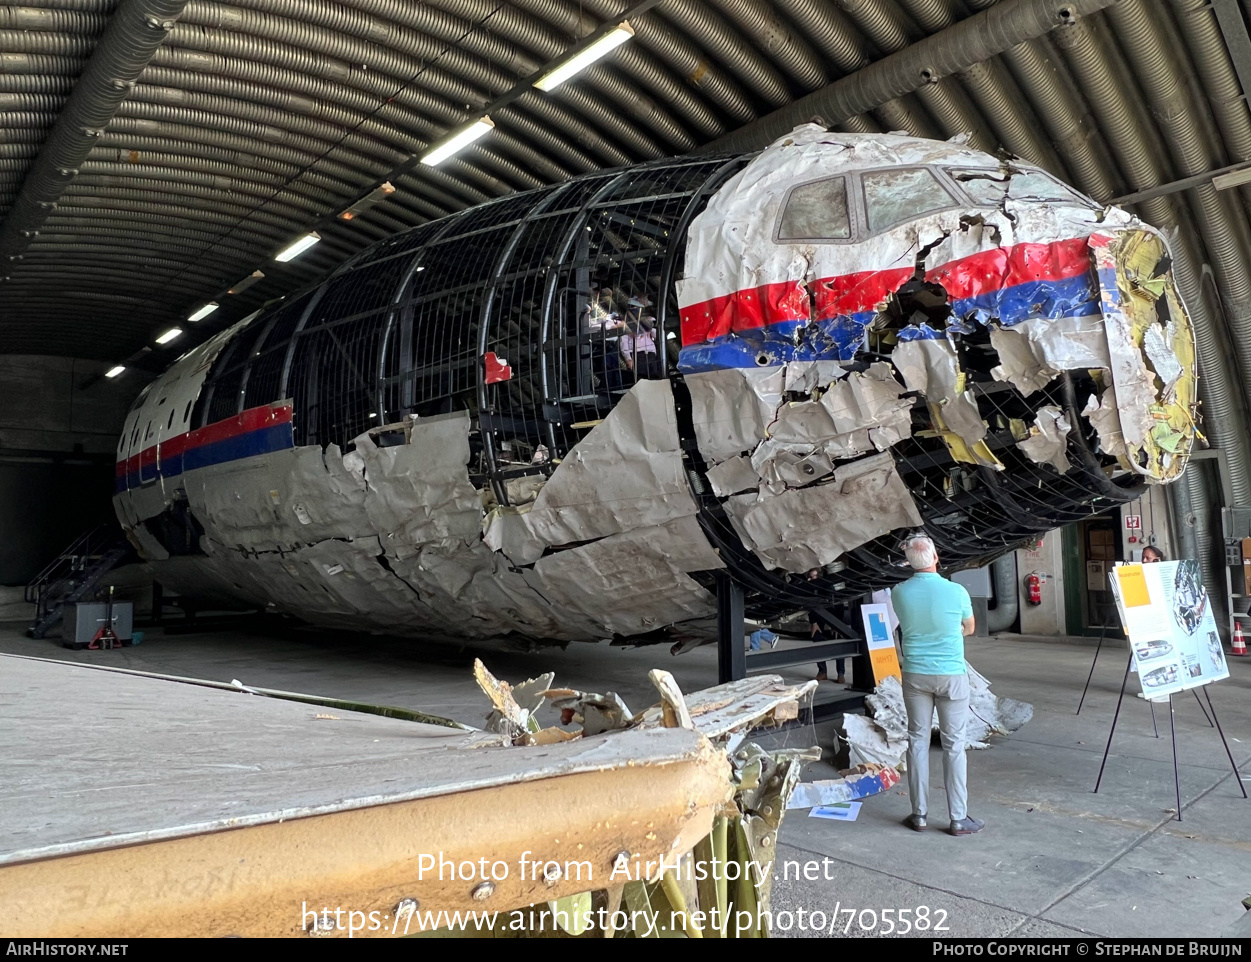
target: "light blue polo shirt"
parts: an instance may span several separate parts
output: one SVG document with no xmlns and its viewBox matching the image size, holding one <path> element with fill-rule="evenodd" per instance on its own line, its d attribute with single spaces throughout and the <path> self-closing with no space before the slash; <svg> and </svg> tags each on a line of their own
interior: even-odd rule
<svg viewBox="0 0 1251 962">
<path fill-rule="evenodd" d="M 916 572 L 910 579 L 892 588 L 892 603 L 900 623 L 902 636 L 902 671 L 911 673 L 944 675 L 953 674 L 966 674 L 962 620 L 972 616 L 970 596 L 964 587 L 933 572 Z"/>
</svg>

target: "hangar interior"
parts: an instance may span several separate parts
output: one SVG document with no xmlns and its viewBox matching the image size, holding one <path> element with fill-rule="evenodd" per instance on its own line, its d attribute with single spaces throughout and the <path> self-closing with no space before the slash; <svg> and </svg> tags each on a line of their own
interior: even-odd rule
<svg viewBox="0 0 1251 962">
<path fill-rule="evenodd" d="M 976 611 L 969 661 L 1006 695 L 1035 704 L 1034 721 L 970 763 L 1001 829 L 950 878 L 944 848 L 906 848 L 889 789 L 855 827 L 804 820 L 745 829 L 743 851 L 774 843 L 839 866 L 821 885 L 775 881 L 775 905 L 812 910 L 851 885 L 882 899 L 931 899 L 967 936 L 1226 935 L 1249 891 L 1237 854 L 1251 840 L 1222 807 L 1244 805 L 1249 674 L 1237 657 L 1214 691 L 1223 727 L 1179 695 L 1171 770 L 1162 717 L 1127 698 L 1133 729 L 1112 752 L 1112 787 L 1087 799 L 1127 646 L 1109 575 L 1150 547 L 1196 563 L 1222 652 L 1237 655 L 1251 598 L 1251 5 L 1234 0 L 15 0 L 0 11 L 0 652 L 399 708 L 479 728 L 488 703 L 469 681 L 475 657 L 512 683 L 553 670 L 558 684 L 619 692 L 633 708 L 656 700 L 648 669 L 671 671 L 684 693 L 776 674 L 786 698 L 735 689 L 783 746 L 768 769 L 793 788 L 803 737 L 824 748 L 804 781 L 847 769 L 843 712 L 859 713 L 882 679 L 858 627 L 863 600 L 903 580 L 901 535 L 923 529 Z M 52 914 L 24 901 L 24 933 L 212 934 L 181 917 L 168 932 L 146 915 Z M 110 719 L 145 691 L 26 666 L 7 671 L 16 697 L 91 690 Z M 296 934 L 272 879 L 253 878 L 265 909 L 249 913 L 209 893 L 242 933 Z M 55 849 L 32 833 L 0 860 L 0 887 L 27 885 Z M 146 872 L 167 865 L 90 848 L 82 871 Z M 869 419 L 817 430 L 810 415 L 842 396 Z M 1113 315 L 1125 319 L 1131 361 L 1094 336 Z M 95 651 L 96 622 L 116 611 L 123 649 Z M 819 659 L 849 661 L 846 683 L 807 684 Z M 1194 868 L 1166 898 L 1151 877 L 1164 862 Z M 778 648 L 744 652 L 743 635 L 764 626 L 783 636 Z M 656 682 L 667 721 L 684 717 L 664 682 Z M 4 749 L 39 776 L 20 737 Z M 590 779 L 568 747 L 563 778 Z M 689 804 L 711 820 L 714 802 L 691 788 Z M 1089 692 L 1099 715 L 1066 716 Z M 694 727 L 721 749 L 731 731 Z M 395 901 L 395 876 L 368 897 Z M 203 704 L 226 733 L 230 711 Z M 511 725 L 512 696 L 491 702 Z M 826 643 L 809 644 L 810 610 Z"/>
</svg>

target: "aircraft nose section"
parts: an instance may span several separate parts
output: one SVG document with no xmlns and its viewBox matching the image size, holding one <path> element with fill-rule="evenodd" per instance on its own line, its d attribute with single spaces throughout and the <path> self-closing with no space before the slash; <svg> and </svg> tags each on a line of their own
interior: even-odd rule
<svg viewBox="0 0 1251 962">
<path fill-rule="evenodd" d="M 1161 483 L 1178 478 L 1184 469 L 1197 432 L 1195 421 L 1197 378 L 1193 325 L 1177 290 L 1171 267 L 1171 257 L 1162 237 L 1154 231 L 1134 228 L 1110 233 L 1093 233 L 1089 240 L 1100 292 L 1100 307 L 1105 324 L 1110 366 L 1099 375 L 1109 381 L 1099 403 L 1092 398 L 1083 412 L 1096 427 L 1106 452 L 1117 456 L 1127 468 Z"/>
</svg>

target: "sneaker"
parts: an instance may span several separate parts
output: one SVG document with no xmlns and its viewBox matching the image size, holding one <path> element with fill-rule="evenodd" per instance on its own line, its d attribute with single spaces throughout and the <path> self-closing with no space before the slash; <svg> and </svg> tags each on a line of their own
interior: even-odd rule
<svg viewBox="0 0 1251 962">
<path fill-rule="evenodd" d="M 961 836 L 974 834 L 980 832 L 984 827 L 984 822 L 967 816 L 965 819 L 951 822 L 949 833 L 954 836 Z"/>
<path fill-rule="evenodd" d="M 915 831 L 922 832 L 927 831 L 927 822 L 925 816 L 911 814 L 903 820 L 903 825 Z"/>
</svg>

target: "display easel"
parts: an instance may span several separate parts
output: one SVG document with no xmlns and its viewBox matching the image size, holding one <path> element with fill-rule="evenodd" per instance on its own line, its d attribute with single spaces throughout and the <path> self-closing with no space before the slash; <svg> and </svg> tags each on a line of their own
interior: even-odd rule
<svg viewBox="0 0 1251 962">
<path fill-rule="evenodd" d="M 1168 703 L 1178 821 L 1182 820 L 1173 695 L 1191 689 L 1211 727 L 1216 728 L 1244 800 L 1248 794 L 1211 700 L 1208 684 L 1230 677 L 1213 618 L 1210 600 L 1202 583 L 1197 564 L 1192 560 L 1177 562 L 1119 565 L 1109 573 L 1109 581 L 1130 649 L 1104 754 L 1093 792 L 1098 792 L 1110 752 L 1130 672 L 1137 669 L 1143 686 L 1143 699 Z M 1203 688 L 1206 709 L 1197 689 Z"/>
<path fill-rule="evenodd" d="M 1098 793 L 1113 739 L 1126 686 L 1133 663 L 1133 652 L 1131 648 L 1119 695 L 1116 708 L 1096 783 L 1093 792 Z M 1244 800 L 1249 796 L 1214 709 L 1206 684 L 1202 686 L 1211 715 L 1205 710 L 1204 713 L 1211 726 L 1217 729 Z M 1178 763 L 1174 717 L 1173 695 L 1169 694 L 1168 699 L 1176 798 L 1177 802 L 1176 812 L 1178 821 L 1182 821 L 1181 810 L 1179 767 Z M 1199 697 L 1196 687 L 1190 689 L 1198 701 Z M 1152 699 L 1145 699 L 1151 705 Z M 1200 701 L 1201 709 L 1204 704 Z"/>
</svg>

